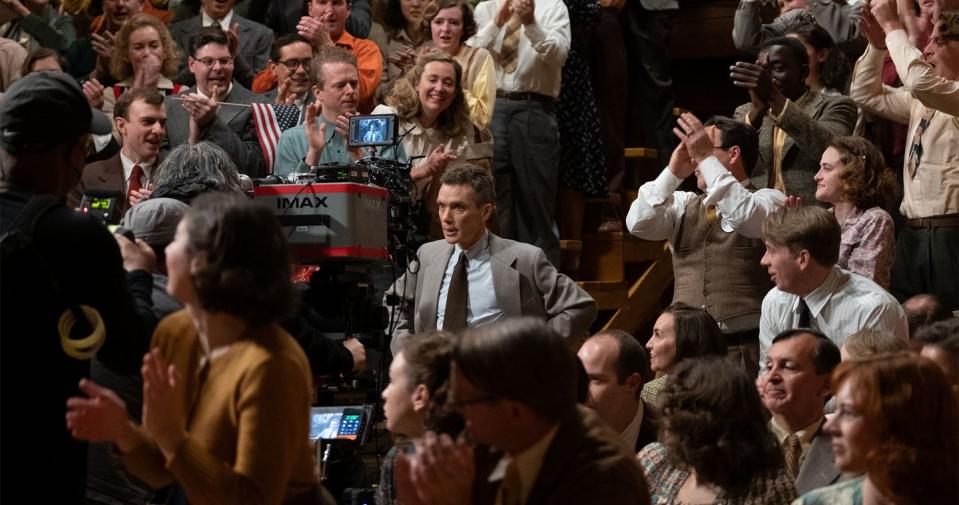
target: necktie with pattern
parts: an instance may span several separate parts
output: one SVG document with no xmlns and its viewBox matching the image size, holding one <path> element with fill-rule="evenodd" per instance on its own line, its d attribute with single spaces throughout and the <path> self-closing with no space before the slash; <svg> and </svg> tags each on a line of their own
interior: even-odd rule
<svg viewBox="0 0 959 505">
<path fill-rule="evenodd" d="M 798 474 L 799 470 L 799 463 L 802 452 L 800 440 L 796 434 L 790 434 L 785 440 L 783 446 L 783 452 L 785 461 L 786 469 L 790 476 L 795 478 Z"/>
<path fill-rule="evenodd" d="M 517 69 L 518 55 L 518 49 L 520 38 L 520 31 L 521 23 L 518 17 L 514 15 L 510 18 L 505 27 L 505 32 L 500 52 L 501 63 L 505 73 L 512 73 Z"/>
</svg>

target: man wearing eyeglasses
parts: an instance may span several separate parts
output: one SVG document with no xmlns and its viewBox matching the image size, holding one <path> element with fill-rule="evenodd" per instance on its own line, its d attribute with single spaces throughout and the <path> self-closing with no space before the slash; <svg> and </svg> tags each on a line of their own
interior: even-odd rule
<svg viewBox="0 0 959 505">
<path fill-rule="evenodd" d="M 311 91 L 311 87 L 313 83 L 312 74 L 310 70 L 313 59 L 313 48 L 306 39 L 296 34 L 289 34 L 276 39 L 271 49 L 270 61 L 267 68 L 257 76 L 254 82 L 253 91 L 262 93 L 267 100 L 277 104 L 291 104 L 296 105 L 302 110 L 305 105 L 313 102 L 315 98 Z M 300 120 L 302 123 L 302 112 Z"/>
<path fill-rule="evenodd" d="M 220 28 L 202 28 L 190 42 L 189 70 L 196 77 L 196 85 L 184 93 L 174 96 L 167 96 L 164 100 L 167 116 L 167 136 L 164 145 L 164 153 L 177 146 L 198 141 L 211 141 L 225 150 L 236 165 L 239 172 L 255 177 L 263 176 L 265 166 L 261 149 L 255 135 L 250 103 L 265 102 L 264 98 L 251 92 L 233 79 L 234 59 L 230 51 L 228 37 Z"/>
<path fill-rule="evenodd" d="M 716 319 L 730 346 L 730 355 L 742 364 L 747 372 L 756 375 L 759 367 L 759 323 L 762 300 L 771 287 L 768 277 L 759 265 L 765 249 L 762 240 L 762 224 L 765 216 L 783 205 L 786 199 L 783 193 L 774 189 L 755 189 L 747 176 L 758 156 L 758 136 L 754 129 L 738 121 L 717 116 L 703 125 L 691 112 L 681 115 L 675 132 L 682 141 L 672 154 L 668 167 L 654 180 L 643 185 L 627 216 L 626 223 L 631 233 L 645 240 L 668 240 L 672 254 L 675 283 L 673 300 L 705 309 Z M 676 190 L 684 180 L 694 174 L 702 194 Z"/>
</svg>

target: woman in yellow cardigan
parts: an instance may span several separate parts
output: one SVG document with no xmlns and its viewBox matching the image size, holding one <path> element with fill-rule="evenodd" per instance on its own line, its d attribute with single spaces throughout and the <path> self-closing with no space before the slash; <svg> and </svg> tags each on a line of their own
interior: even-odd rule
<svg viewBox="0 0 959 505">
<path fill-rule="evenodd" d="M 76 439 L 112 442 L 129 471 L 155 488 L 174 484 L 170 503 L 211 504 L 252 504 L 311 503 L 318 494 L 308 439 L 311 381 L 308 362 L 298 344 L 275 322 L 291 308 L 292 298 L 286 241 L 272 212 L 238 195 L 215 193 L 199 196 L 177 229 L 174 241 L 166 248 L 169 293 L 187 307 L 163 320 L 155 332 L 152 351 L 144 357 L 142 427 L 127 419 L 124 403 L 112 391 L 85 380 L 80 384 L 87 397 L 68 399 L 67 425 Z"/>
</svg>

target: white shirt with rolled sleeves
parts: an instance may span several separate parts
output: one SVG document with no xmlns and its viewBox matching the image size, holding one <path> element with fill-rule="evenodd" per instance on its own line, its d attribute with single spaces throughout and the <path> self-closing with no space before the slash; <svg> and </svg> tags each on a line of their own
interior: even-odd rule
<svg viewBox="0 0 959 505">
<path fill-rule="evenodd" d="M 532 92 L 558 99 L 560 90 L 562 69 L 569 52 L 571 37 L 569 18 L 567 8 L 561 0 L 535 0 L 534 22 L 520 27 L 521 34 L 517 55 L 517 68 L 513 73 L 505 74 L 497 56 L 501 47 L 506 24 L 499 28 L 495 23 L 495 18 L 504 0 L 488 0 L 479 3 L 474 11 L 478 32 L 466 42 L 469 46 L 487 49 L 493 54 L 497 73 L 497 89 L 502 91 L 521 92 Z"/>
<path fill-rule="evenodd" d="M 872 280 L 834 266 L 823 283 L 804 298 L 811 314 L 810 326 L 824 334 L 840 348 L 848 337 L 862 329 L 872 329 L 892 334 L 906 342 L 909 338 L 907 317 L 896 299 Z M 765 357 L 774 337 L 783 331 L 798 327 L 800 318 L 799 307 L 800 296 L 772 288 L 763 300 L 760 324 L 760 369 L 764 370 Z"/>
</svg>

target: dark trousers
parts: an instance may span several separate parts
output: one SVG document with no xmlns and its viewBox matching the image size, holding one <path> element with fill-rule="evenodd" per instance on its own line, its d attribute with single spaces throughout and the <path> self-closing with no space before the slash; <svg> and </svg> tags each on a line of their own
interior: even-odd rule
<svg viewBox="0 0 959 505">
<path fill-rule="evenodd" d="M 616 193 L 621 190 L 625 161 L 624 155 L 628 88 L 625 45 L 619 23 L 619 13 L 617 9 L 606 7 L 601 10 L 599 25 L 590 32 L 590 51 L 592 74 L 592 82 L 595 92 L 599 116 L 604 158 L 606 162 L 609 193 Z"/>
<path fill-rule="evenodd" d="M 943 306 L 951 310 L 959 309 L 959 227 L 920 228 L 905 226 L 898 234 L 894 264 L 892 268 L 890 292 L 901 302 L 910 297 L 919 294 L 932 294 L 938 297 Z"/>
<path fill-rule="evenodd" d="M 495 105 L 491 127 L 494 140 L 493 167 L 496 186 L 496 202 L 500 225 L 500 231 L 503 237 L 531 244 L 541 248 L 550 262 L 559 266 L 560 254 L 558 234 L 554 219 L 557 192 L 559 155 L 560 151 L 558 128 L 552 104 L 535 101 L 498 99 Z"/>
</svg>

